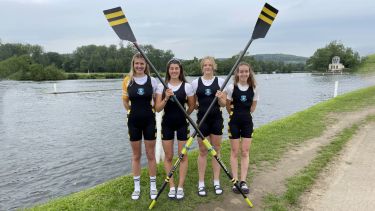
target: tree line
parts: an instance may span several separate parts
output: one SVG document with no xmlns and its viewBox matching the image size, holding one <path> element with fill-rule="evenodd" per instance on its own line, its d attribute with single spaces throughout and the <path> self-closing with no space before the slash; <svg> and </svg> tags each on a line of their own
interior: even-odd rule
<svg viewBox="0 0 375 211">
<path fill-rule="evenodd" d="M 72 53 L 66 54 L 62 54 L 55 52 L 45 52 L 40 45 L 35 45 L 15 43 L 2 43 L 0 40 L 0 79 L 29 80 L 57 80 L 73 78 L 71 73 L 128 73 L 131 65 L 131 58 L 138 51 L 131 45 L 124 46 L 122 42 L 117 45 L 104 46 L 90 45 L 78 47 Z M 257 59 L 253 56 L 246 54 L 242 60 L 251 64 L 255 72 L 266 73 L 270 73 L 274 72 L 281 73 L 299 72 L 315 70 L 321 71 L 325 71 L 333 56 L 337 55 L 340 56 L 346 67 L 354 67 L 358 65 L 360 60 L 359 55 L 350 48 L 346 48 L 340 43 L 334 41 L 325 47 L 316 51 L 313 56 L 308 59 L 306 64 L 302 62 L 283 62 L 282 60 L 272 59 L 271 61 L 263 59 Z M 155 48 L 151 45 L 142 45 L 141 47 L 157 69 L 161 72 L 165 72 L 167 62 L 176 55 L 170 50 L 163 50 Z M 195 57 L 192 59 L 182 61 L 186 75 L 196 76 L 201 75 L 200 60 Z M 226 75 L 230 70 L 237 59 L 239 55 L 235 55 L 229 58 L 217 59 L 218 67 L 217 74 L 222 75 Z M 276 58 L 273 54 L 272 58 Z"/>
</svg>

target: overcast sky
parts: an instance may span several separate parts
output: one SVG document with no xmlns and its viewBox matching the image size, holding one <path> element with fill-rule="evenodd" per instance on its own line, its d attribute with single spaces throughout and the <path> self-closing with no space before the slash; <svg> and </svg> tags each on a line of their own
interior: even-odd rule
<svg viewBox="0 0 375 211">
<path fill-rule="evenodd" d="M 92 44 L 99 45 L 119 44 L 119 40 L 108 24 L 101 10 L 118 6 L 122 7 L 139 44 L 151 44 L 155 47 L 165 50 L 169 49 L 173 51 L 176 57 L 187 59 L 209 55 L 221 58 L 232 56 L 242 50 L 250 38 L 254 26 L 265 1 L 255 0 L 121 0 L 0 0 L 0 38 L 3 43 L 9 43 L 18 42 L 42 45 L 46 51 L 53 51 L 61 53 L 70 53 L 80 46 Z M 273 53 L 284 53 L 310 57 L 317 48 L 323 47 L 331 41 L 337 40 L 359 52 L 362 57 L 375 52 L 375 0 L 271 0 L 267 2 L 279 9 L 279 13 L 265 39 L 255 40 L 249 50 L 250 54 Z"/>
</svg>

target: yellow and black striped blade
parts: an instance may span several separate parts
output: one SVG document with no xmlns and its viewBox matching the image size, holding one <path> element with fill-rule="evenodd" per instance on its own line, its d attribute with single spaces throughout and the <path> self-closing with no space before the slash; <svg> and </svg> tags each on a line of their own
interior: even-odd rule
<svg viewBox="0 0 375 211">
<path fill-rule="evenodd" d="M 266 35 L 270 27 L 275 19 L 278 12 L 278 10 L 267 3 L 266 2 L 262 10 L 255 26 L 254 31 L 252 37 L 252 39 L 264 38 Z"/>
<path fill-rule="evenodd" d="M 120 6 L 115 8 L 106 10 L 103 11 L 110 25 L 116 33 L 120 39 L 125 40 L 127 40 L 131 42 L 136 42 L 136 39 L 131 29 L 127 19 L 124 14 Z"/>
</svg>

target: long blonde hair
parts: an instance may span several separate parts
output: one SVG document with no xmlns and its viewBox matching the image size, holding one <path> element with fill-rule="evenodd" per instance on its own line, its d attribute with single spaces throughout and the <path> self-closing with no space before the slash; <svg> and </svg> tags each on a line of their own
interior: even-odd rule
<svg viewBox="0 0 375 211">
<path fill-rule="evenodd" d="M 239 75 L 238 77 L 239 67 L 242 66 L 247 66 L 249 69 L 249 76 L 247 80 L 248 85 L 252 87 L 254 89 L 256 88 L 256 84 L 255 75 L 252 68 L 250 64 L 245 62 L 240 62 L 236 69 L 234 73 L 234 85 L 237 85 L 239 81 Z"/>
<path fill-rule="evenodd" d="M 128 77 L 129 85 L 131 85 L 133 83 L 134 79 L 134 63 L 135 59 L 142 59 L 144 60 L 146 65 L 145 70 L 146 71 L 144 71 L 147 76 L 150 76 L 150 72 L 149 68 L 150 69 L 148 64 L 147 63 L 145 59 L 141 54 L 142 53 L 138 53 L 134 54 L 132 58 L 130 70 L 127 77 Z"/>
</svg>

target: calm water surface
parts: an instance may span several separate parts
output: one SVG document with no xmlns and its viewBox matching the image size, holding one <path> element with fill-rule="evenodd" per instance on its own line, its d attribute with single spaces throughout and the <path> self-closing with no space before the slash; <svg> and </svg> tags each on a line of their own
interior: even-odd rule
<svg viewBox="0 0 375 211">
<path fill-rule="evenodd" d="M 131 169 L 131 149 L 129 144 L 125 122 L 125 114 L 121 100 L 121 80 L 75 80 L 73 81 L 43 82 L 42 83 L 32 82 L 0 81 L 0 210 L 12 210 L 18 208 L 26 207 L 93 186 L 113 178 L 129 173 Z M 319 102 L 332 98 L 334 89 L 334 82 L 339 81 L 338 95 L 344 93 L 375 84 L 375 77 L 364 77 L 353 75 L 321 76 L 312 76 L 308 74 L 261 74 L 256 76 L 259 86 L 260 100 L 254 116 L 254 122 L 256 127 L 305 109 Z M 72 91 L 114 89 L 118 90 L 94 92 L 86 92 L 54 95 L 49 93 L 53 92 L 53 83 L 57 83 L 57 91 Z M 143 155 L 143 164 L 147 163 Z"/>
</svg>

